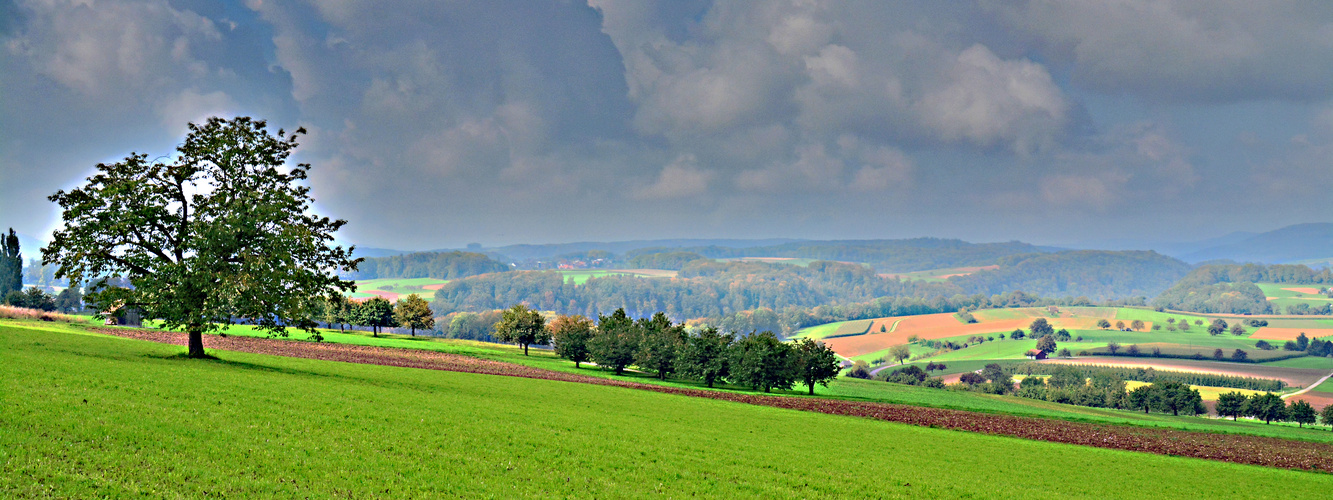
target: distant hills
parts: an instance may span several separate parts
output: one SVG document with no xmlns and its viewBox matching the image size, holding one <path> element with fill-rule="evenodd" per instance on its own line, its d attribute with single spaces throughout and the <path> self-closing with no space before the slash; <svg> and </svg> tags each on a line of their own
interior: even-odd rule
<svg viewBox="0 0 1333 500">
<path fill-rule="evenodd" d="M 1318 260 L 1325 260 L 1333 258 L 1333 223 L 1309 223 L 1290 226 L 1242 239 L 1238 241 L 1202 249 L 1179 256 L 1182 260 L 1193 263 L 1222 260 L 1239 262 L 1280 263 L 1289 263 Z"/>
</svg>

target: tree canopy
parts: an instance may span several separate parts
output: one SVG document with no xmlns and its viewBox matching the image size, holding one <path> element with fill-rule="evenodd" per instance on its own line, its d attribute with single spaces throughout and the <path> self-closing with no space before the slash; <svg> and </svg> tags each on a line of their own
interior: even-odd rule
<svg viewBox="0 0 1333 500">
<path fill-rule="evenodd" d="M 43 251 L 44 262 L 58 264 L 57 275 L 78 283 L 109 276 L 126 276 L 133 287 L 100 287 L 86 297 L 103 311 L 118 307 L 134 308 L 172 328 L 189 332 L 189 357 L 204 357 L 202 334 L 245 317 L 264 329 L 285 336 L 287 326 L 314 331 L 313 315 L 327 296 L 354 289 L 352 282 L 340 279 L 337 273 L 355 271 L 358 260 L 351 260 L 351 249 L 331 245 L 333 234 L 347 222 L 311 214 L 310 188 L 304 185 L 310 165 L 285 165 L 304 129 L 289 135 L 280 129 L 272 135 L 264 121 L 242 117 L 226 120 L 214 117 L 199 125 L 191 125 L 174 162 L 151 160 L 148 154 L 133 153 L 116 163 L 99 165 L 83 186 L 48 197 L 62 208 L 63 227 Z"/>
</svg>

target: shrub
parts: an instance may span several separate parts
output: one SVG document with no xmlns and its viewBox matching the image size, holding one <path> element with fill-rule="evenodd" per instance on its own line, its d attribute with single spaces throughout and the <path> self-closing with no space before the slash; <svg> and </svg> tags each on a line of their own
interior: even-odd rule
<svg viewBox="0 0 1333 500">
<path fill-rule="evenodd" d="M 847 373 L 848 377 L 863 379 L 871 379 L 872 377 L 868 368 L 868 364 L 862 360 L 856 360 Z"/>
<path fill-rule="evenodd" d="M 1264 340 L 1260 340 L 1256 342 L 1255 347 L 1262 350 L 1273 350 L 1274 348 L 1272 345 Z"/>
<path fill-rule="evenodd" d="M 979 374 L 973 372 L 963 373 L 959 380 L 960 383 L 968 385 L 972 385 L 979 384 L 987 382 L 986 381 L 985 377 Z"/>
</svg>

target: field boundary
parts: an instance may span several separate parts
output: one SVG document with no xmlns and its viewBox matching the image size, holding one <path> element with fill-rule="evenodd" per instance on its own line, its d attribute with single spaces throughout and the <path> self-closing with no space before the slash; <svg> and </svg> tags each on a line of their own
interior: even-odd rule
<svg viewBox="0 0 1333 500">
<path fill-rule="evenodd" d="M 228 336 L 205 335 L 204 346 L 210 349 L 333 361 L 530 378 L 610 386 L 819 413 L 870 418 L 884 421 L 1060 443 L 1197 458 L 1260 466 L 1327 472 L 1333 472 L 1333 444 L 1319 443 L 1249 435 L 1193 432 L 1173 429 L 1132 427 L 894 404 L 792 396 L 778 396 L 664 386 L 548 370 L 505 362 L 434 351 Z M 152 330 L 98 328 L 93 331 L 115 336 L 185 346 L 187 337 L 184 333 Z"/>
</svg>

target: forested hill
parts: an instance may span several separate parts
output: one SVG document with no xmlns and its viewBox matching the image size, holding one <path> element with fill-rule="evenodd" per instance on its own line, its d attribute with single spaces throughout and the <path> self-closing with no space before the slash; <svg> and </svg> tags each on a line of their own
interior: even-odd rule
<svg viewBox="0 0 1333 500">
<path fill-rule="evenodd" d="M 1333 285 L 1333 270 L 1327 269 L 1315 271 L 1305 265 L 1266 265 L 1246 264 L 1242 265 L 1207 265 L 1196 268 L 1172 287 L 1161 294 L 1152 302 L 1155 306 L 1172 309 L 1208 313 L 1262 314 L 1275 313 L 1298 314 L 1329 314 L 1328 306 L 1313 307 L 1303 304 L 1289 307 L 1284 312 L 1266 300 L 1265 292 L 1253 283 L 1271 283 L 1317 285 Z"/>
<path fill-rule="evenodd" d="M 1056 253 L 1008 256 L 998 260 L 999 268 L 951 278 L 966 294 L 995 294 L 1016 290 L 1048 297 L 1085 297 L 1097 301 L 1135 297 L 1152 298 L 1166 290 L 1191 271 L 1191 266 L 1179 260 L 1150 251 L 1065 251 Z"/>
<path fill-rule="evenodd" d="M 509 271 L 510 267 L 483 254 L 457 251 L 450 252 L 424 252 L 384 257 L 368 258 L 361 263 L 357 272 L 348 274 L 345 278 L 357 280 L 385 278 L 422 278 L 455 279 L 483 274 Z"/>
<path fill-rule="evenodd" d="M 432 306 L 437 314 L 505 308 L 521 302 L 538 309 L 593 316 L 623 308 L 632 314 L 665 311 L 675 320 L 722 316 L 761 308 L 784 311 L 879 301 L 878 311 L 953 312 L 959 307 L 1009 302 L 1012 297 L 999 297 L 1017 291 L 1076 302 L 1097 301 L 1156 295 L 1188 272 L 1189 265 L 1151 252 L 1063 252 L 1054 254 L 1029 254 L 1002 260 L 1001 269 L 940 281 L 909 281 L 883 277 L 867 266 L 820 260 L 807 266 L 698 259 L 687 260 L 676 278 L 599 277 L 577 286 L 557 272 L 510 272 L 455 280 L 437 291 Z"/>
<path fill-rule="evenodd" d="M 775 245 L 744 248 L 710 246 L 670 249 L 675 251 L 696 253 L 711 258 L 770 257 L 796 258 L 865 263 L 882 273 L 915 271 L 959 267 L 993 265 L 1000 257 L 1045 252 L 1044 248 L 1020 242 L 990 243 L 976 244 L 954 239 L 918 238 L 895 240 L 849 240 L 792 242 Z M 627 257 L 669 251 L 663 248 L 644 248 L 628 252 Z"/>
</svg>

